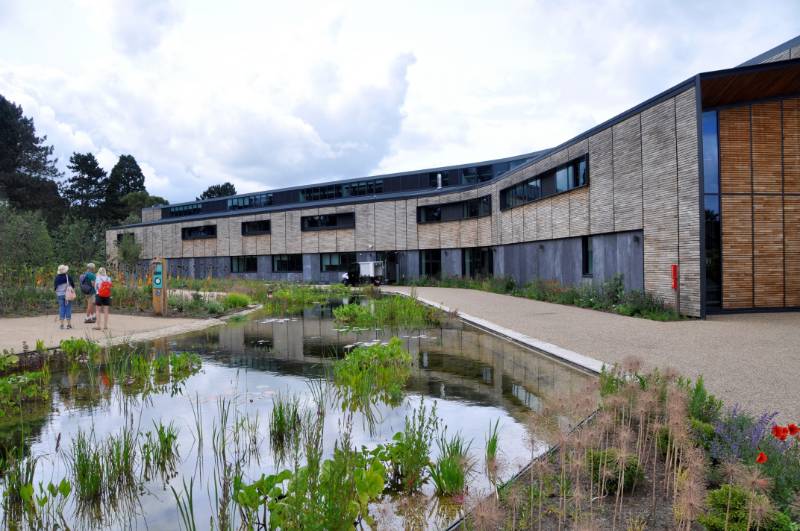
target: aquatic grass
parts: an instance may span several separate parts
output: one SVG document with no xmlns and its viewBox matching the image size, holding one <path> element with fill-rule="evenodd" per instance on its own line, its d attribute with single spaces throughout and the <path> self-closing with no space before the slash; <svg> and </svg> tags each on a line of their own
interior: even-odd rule
<svg viewBox="0 0 800 531">
<path fill-rule="evenodd" d="M 198 354 L 191 352 L 178 352 L 169 354 L 169 363 L 173 380 L 182 380 L 198 372 L 202 366 L 202 359 Z"/>
<path fill-rule="evenodd" d="M 104 487 L 104 476 L 103 449 L 96 441 L 93 431 L 89 433 L 79 430 L 73 441 L 69 460 L 71 467 L 71 472 L 76 494 L 79 500 L 86 502 L 99 500 L 102 496 Z"/>
<path fill-rule="evenodd" d="M 490 420 L 489 431 L 486 440 L 486 458 L 487 464 L 496 461 L 499 443 L 499 423 L 500 419 L 498 418 L 493 425 Z"/>
<path fill-rule="evenodd" d="M 193 495 L 194 477 L 191 477 L 188 487 L 184 478 L 183 483 L 183 493 L 179 494 L 172 485 L 170 486 L 178 508 L 178 512 L 180 517 L 179 524 L 180 529 L 187 531 L 196 531 L 197 527 L 194 514 L 194 502 Z"/>
<path fill-rule="evenodd" d="M 136 469 L 138 458 L 137 435 L 132 428 L 126 425 L 118 435 L 109 435 L 103 449 L 102 458 L 104 463 L 103 478 L 104 487 L 110 495 L 132 488 L 136 482 Z"/>
<path fill-rule="evenodd" d="M 65 339 L 60 342 L 59 348 L 70 362 L 86 361 L 87 359 L 94 358 L 101 352 L 101 348 L 99 344 L 85 338 L 72 338 Z"/>
<path fill-rule="evenodd" d="M 154 431 L 148 431 L 143 435 L 144 440 L 141 446 L 141 452 L 145 478 L 149 479 L 155 476 L 155 473 L 160 473 L 165 479 L 173 475 L 179 456 L 178 441 L 178 431 L 173 422 L 166 425 L 162 422 L 153 420 Z"/>
<path fill-rule="evenodd" d="M 251 304 L 251 300 L 249 296 L 245 294 L 241 293 L 232 292 L 227 294 L 222 301 L 225 308 L 227 310 L 242 308 L 249 306 Z"/>
<path fill-rule="evenodd" d="M 283 463 L 287 456 L 287 450 L 291 442 L 300 430 L 302 425 L 300 414 L 300 402 L 299 397 L 292 395 L 285 396 L 278 392 L 273 399 L 273 405 L 269 419 L 269 428 L 271 447 L 277 463 Z"/>
<path fill-rule="evenodd" d="M 0 420 L 2 420 L 21 415 L 26 407 L 47 402 L 51 399 L 50 384 L 51 375 L 49 369 L 46 365 L 39 371 L 31 371 L 0 377 Z"/>
<path fill-rule="evenodd" d="M 442 315 L 440 311 L 425 305 L 413 298 L 395 295 L 387 295 L 376 299 L 370 299 L 364 304 L 351 303 L 334 308 L 333 313 L 336 320 L 341 323 L 349 326 L 365 328 L 379 327 L 424 328 L 438 325 L 442 319 Z"/>
</svg>

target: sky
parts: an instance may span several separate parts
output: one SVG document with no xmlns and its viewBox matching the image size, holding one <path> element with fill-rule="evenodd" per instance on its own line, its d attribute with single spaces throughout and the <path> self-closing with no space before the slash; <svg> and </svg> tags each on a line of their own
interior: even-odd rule
<svg viewBox="0 0 800 531">
<path fill-rule="evenodd" d="M 72 152 L 93 152 L 108 171 L 121 154 L 133 154 L 145 173 L 148 192 L 175 202 L 192 200 L 210 185 L 231 181 L 241 193 L 323 181 L 501 158 L 555 146 L 699 72 L 732 67 L 799 34 L 800 14 L 796 1 L 522 0 L 351 1 L 59 0 L 0 0 L 0 93 L 20 106 L 54 147 L 63 171 Z"/>
</svg>

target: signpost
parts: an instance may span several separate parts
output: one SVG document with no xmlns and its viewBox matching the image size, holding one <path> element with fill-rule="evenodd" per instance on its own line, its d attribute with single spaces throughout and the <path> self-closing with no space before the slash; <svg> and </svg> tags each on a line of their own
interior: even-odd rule
<svg viewBox="0 0 800 531">
<path fill-rule="evenodd" d="M 154 258 L 151 263 L 152 290 L 154 314 L 162 316 L 167 315 L 167 302 L 168 298 L 167 293 L 166 276 L 167 266 L 166 259 L 162 258 Z"/>
</svg>

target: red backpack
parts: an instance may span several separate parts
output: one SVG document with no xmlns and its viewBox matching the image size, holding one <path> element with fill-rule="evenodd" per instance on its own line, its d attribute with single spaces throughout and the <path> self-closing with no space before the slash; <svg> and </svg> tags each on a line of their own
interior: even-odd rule
<svg viewBox="0 0 800 531">
<path fill-rule="evenodd" d="M 109 280 L 105 280 L 100 283 L 97 291 L 97 295 L 101 297 L 106 298 L 110 297 L 111 295 L 112 282 Z"/>
</svg>

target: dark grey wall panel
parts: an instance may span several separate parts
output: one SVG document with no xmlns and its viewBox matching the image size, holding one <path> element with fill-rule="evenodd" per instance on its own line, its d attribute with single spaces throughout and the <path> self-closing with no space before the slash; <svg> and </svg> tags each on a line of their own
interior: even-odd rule
<svg viewBox="0 0 800 531">
<path fill-rule="evenodd" d="M 303 282 L 310 283 L 320 282 L 320 254 L 303 254 Z"/>
<path fill-rule="evenodd" d="M 461 249 L 446 249 L 442 251 L 442 277 L 458 277 L 462 276 L 462 253 Z"/>
</svg>

